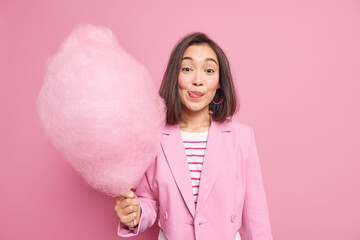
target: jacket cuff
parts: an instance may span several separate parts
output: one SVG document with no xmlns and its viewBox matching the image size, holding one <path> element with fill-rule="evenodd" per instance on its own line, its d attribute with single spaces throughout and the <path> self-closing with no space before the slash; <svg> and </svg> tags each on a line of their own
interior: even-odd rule
<svg viewBox="0 0 360 240">
<path fill-rule="evenodd" d="M 138 225 L 134 228 L 130 228 L 120 222 L 119 221 L 118 229 L 118 233 L 117 231 L 118 236 L 123 237 L 130 237 L 138 235 L 139 231 Z"/>
</svg>

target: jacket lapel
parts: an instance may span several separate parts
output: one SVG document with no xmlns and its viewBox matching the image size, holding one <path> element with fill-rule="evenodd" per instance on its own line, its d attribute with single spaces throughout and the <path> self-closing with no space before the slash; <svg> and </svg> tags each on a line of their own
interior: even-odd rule
<svg viewBox="0 0 360 240">
<path fill-rule="evenodd" d="M 230 124 L 225 122 L 226 123 L 218 123 L 213 121 L 209 130 L 207 144 L 204 157 L 204 161 L 202 169 L 199 191 L 198 199 L 197 204 L 196 211 L 199 212 L 206 202 L 206 201 L 213 186 L 216 181 L 218 174 L 222 168 L 223 163 L 227 156 L 228 150 L 229 145 L 230 147 L 230 136 L 229 132 L 231 132 Z"/>
<path fill-rule="evenodd" d="M 179 190 L 193 218 L 195 214 L 195 208 L 193 195 L 192 188 L 192 184 L 190 178 L 189 168 L 187 162 L 186 155 L 180 131 L 179 125 L 166 125 L 163 132 L 163 139 L 161 142 L 165 155 L 173 176 L 175 180 Z"/>
<path fill-rule="evenodd" d="M 213 120 L 209 130 L 207 143 L 202 170 L 196 211 L 199 211 L 205 203 L 208 196 L 216 180 L 218 174 L 221 169 L 227 154 L 227 148 L 229 145 L 230 134 L 225 133 L 231 131 L 230 124 L 228 123 L 218 123 Z M 193 217 L 195 216 L 195 207 L 192 188 L 192 184 L 190 178 L 189 168 L 187 162 L 186 155 L 180 131 L 179 125 L 166 125 L 163 131 L 163 137 L 161 144 L 173 176 L 184 201 Z"/>
</svg>

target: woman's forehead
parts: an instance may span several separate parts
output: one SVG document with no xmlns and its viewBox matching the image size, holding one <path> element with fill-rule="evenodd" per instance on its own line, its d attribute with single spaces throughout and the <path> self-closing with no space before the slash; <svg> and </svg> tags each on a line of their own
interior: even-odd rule
<svg viewBox="0 0 360 240">
<path fill-rule="evenodd" d="M 208 44 L 204 43 L 205 44 L 198 44 L 192 45 L 186 48 L 185 52 L 184 52 L 182 60 L 186 60 L 202 62 L 206 60 L 212 59 L 216 60 L 216 64 L 218 61 L 218 60 L 217 56 L 215 52 Z"/>
</svg>

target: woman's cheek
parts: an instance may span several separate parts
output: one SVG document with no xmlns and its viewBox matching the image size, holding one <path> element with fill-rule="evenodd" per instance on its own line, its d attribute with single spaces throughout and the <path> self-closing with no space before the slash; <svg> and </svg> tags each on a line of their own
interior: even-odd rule
<svg viewBox="0 0 360 240">
<path fill-rule="evenodd" d="M 207 86 L 209 91 L 216 91 L 216 90 L 218 87 L 219 82 L 219 78 L 217 76 L 216 78 L 210 79 L 209 80 Z"/>
<path fill-rule="evenodd" d="M 180 74 L 178 78 L 178 84 L 180 89 L 186 89 L 187 87 L 187 85 L 188 79 L 181 74 Z"/>
</svg>

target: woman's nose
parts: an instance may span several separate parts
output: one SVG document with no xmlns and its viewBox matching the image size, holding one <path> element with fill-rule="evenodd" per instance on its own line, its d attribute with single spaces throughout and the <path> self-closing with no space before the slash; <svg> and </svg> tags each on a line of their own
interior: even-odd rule
<svg viewBox="0 0 360 240">
<path fill-rule="evenodd" d="M 198 72 L 197 72 L 194 77 L 193 80 L 193 85 L 198 86 L 202 86 L 204 84 L 203 81 L 203 80 L 200 73 Z"/>
</svg>

